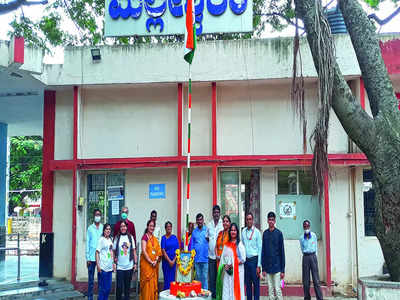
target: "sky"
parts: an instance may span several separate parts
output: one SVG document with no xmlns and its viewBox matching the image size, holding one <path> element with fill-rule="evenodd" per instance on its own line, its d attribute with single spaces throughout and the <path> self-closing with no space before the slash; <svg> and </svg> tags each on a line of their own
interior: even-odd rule
<svg viewBox="0 0 400 300">
<path fill-rule="evenodd" d="M 21 15 L 21 8 L 11 13 L 4 15 L 0 15 L 0 40 L 9 40 L 8 33 L 11 28 L 9 24 L 15 17 Z M 374 11 L 363 4 L 368 13 L 372 13 L 375 12 L 379 18 L 383 19 L 392 13 L 395 8 L 393 3 L 391 0 L 387 0 L 379 5 L 379 11 Z M 400 14 L 399 14 L 387 24 L 377 29 L 381 33 L 389 33 L 400 32 Z M 294 36 L 294 26 L 290 26 L 282 32 L 273 32 L 271 27 L 267 27 L 261 37 L 265 38 L 283 36 Z M 61 47 L 52 49 L 53 55 L 46 55 L 44 61 L 46 63 L 56 64 L 63 63 L 63 50 Z M 43 8 L 42 4 L 37 6 L 23 7 L 25 16 L 34 19 L 40 18 L 43 14 Z M 71 21 L 67 21 L 64 25 L 72 31 L 76 31 L 76 28 Z M 0 2 L 5 2 L 8 0 L 0 0 Z M 327 0 L 323 0 L 323 3 L 328 1 Z"/>
</svg>

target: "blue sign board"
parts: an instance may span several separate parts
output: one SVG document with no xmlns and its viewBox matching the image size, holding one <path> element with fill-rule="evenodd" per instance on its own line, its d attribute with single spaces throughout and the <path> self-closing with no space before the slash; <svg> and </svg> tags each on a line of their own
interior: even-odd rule
<svg viewBox="0 0 400 300">
<path fill-rule="evenodd" d="M 149 198 L 152 199 L 165 199 L 166 197 L 166 193 L 165 184 L 149 184 Z"/>
<path fill-rule="evenodd" d="M 105 36 L 129 36 L 136 35 L 143 36 L 184 34 L 187 0 L 105 0 Z M 251 32 L 253 29 L 253 0 L 194 0 L 195 10 L 196 32 L 197 37 L 202 34 L 213 33 Z"/>
</svg>

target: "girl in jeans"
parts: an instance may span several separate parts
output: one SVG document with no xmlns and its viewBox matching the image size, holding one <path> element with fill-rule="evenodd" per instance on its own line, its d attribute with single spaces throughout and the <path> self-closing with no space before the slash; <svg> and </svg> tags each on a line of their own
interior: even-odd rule
<svg viewBox="0 0 400 300">
<path fill-rule="evenodd" d="M 96 260 L 97 270 L 99 275 L 98 277 L 99 285 L 98 300 L 107 300 L 111 289 L 112 279 L 112 273 L 115 269 L 114 258 L 114 254 L 112 248 L 111 232 L 111 228 L 110 224 L 105 224 L 103 228 L 103 232 L 98 242 L 96 250 Z"/>
<path fill-rule="evenodd" d="M 119 234 L 114 238 L 113 248 L 115 256 L 114 260 L 117 264 L 116 289 L 116 300 L 129 300 L 130 286 L 133 273 L 137 266 L 137 258 L 135 241 L 133 237 L 127 230 L 127 225 L 125 221 L 121 221 Z M 124 294 L 124 298 L 122 298 L 122 294 Z"/>
</svg>

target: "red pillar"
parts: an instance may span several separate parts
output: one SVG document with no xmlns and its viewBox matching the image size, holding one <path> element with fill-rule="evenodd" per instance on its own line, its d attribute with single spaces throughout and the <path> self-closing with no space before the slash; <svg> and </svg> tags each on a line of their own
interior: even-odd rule
<svg viewBox="0 0 400 300">
<path fill-rule="evenodd" d="M 43 154 L 42 177 L 42 199 L 41 222 L 41 233 L 51 233 L 53 230 L 53 204 L 54 182 L 53 172 L 50 169 L 50 161 L 54 160 L 55 129 L 55 115 L 56 93 L 55 91 L 45 91 L 44 94 L 43 128 Z"/>
<path fill-rule="evenodd" d="M 361 76 L 360 78 L 360 103 L 361 107 L 365 110 L 365 89 L 364 82 Z"/>
</svg>

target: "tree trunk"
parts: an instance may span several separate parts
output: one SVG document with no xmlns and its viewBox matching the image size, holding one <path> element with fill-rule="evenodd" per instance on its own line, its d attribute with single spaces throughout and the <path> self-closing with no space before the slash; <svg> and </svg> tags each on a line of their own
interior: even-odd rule
<svg viewBox="0 0 400 300">
<path fill-rule="evenodd" d="M 334 87 L 332 99 L 332 106 L 342 125 L 348 135 L 366 155 L 371 165 L 374 175 L 374 185 L 376 193 L 376 231 L 392 281 L 400 281 L 400 120 L 396 105 L 397 101 L 394 96 L 394 92 L 381 56 L 377 37 L 365 13 L 356 0 L 341 0 L 340 4 L 346 23 L 359 63 L 366 86 L 373 113 L 373 119 L 366 114 L 351 93 L 336 62 L 335 66 Z M 315 19 L 316 13 L 315 0 L 295 0 L 297 16 L 303 20 L 316 69 L 318 70 L 318 46 Z"/>
</svg>

